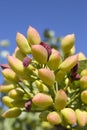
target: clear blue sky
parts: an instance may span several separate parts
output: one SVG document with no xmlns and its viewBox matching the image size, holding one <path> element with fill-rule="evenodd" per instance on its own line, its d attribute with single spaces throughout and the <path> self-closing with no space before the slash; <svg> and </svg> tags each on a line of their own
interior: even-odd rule
<svg viewBox="0 0 87 130">
<path fill-rule="evenodd" d="M 9 39 L 11 44 L 9 48 L 10 50 L 11 48 L 11 53 L 12 53 L 16 45 L 15 38 L 17 30 L 25 35 L 28 27 L 30 25 L 34 27 L 39 31 L 41 36 L 42 36 L 43 32 L 44 29 L 47 28 L 54 30 L 56 32 L 56 36 L 63 36 L 69 33 L 75 33 L 76 37 L 76 43 L 77 52 L 81 51 L 85 53 L 87 55 L 87 13 L 87 0 L 0 0 L 0 40 L 5 39 Z"/>
</svg>

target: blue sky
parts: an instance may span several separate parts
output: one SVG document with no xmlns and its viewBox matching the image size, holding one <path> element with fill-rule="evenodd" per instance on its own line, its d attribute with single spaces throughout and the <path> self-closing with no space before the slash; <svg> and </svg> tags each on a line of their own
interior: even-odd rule
<svg viewBox="0 0 87 130">
<path fill-rule="evenodd" d="M 85 0 L 13 0 L 0 0 L 0 40 L 5 39 L 9 39 L 9 40 L 11 44 L 9 48 L 11 54 L 13 52 L 16 45 L 15 39 L 16 35 L 16 32 L 20 32 L 26 35 L 26 32 L 29 25 L 30 25 L 36 28 L 39 32 L 41 36 L 43 35 L 43 31 L 46 27 L 47 28 L 54 30 L 56 32 L 56 36 L 64 36 L 67 34 L 71 33 L 75 33 L 76 37 L 76 48 L 77 52 L 81 51 L 87 55 L 87 44 L 86 46 L 87 42 L 87 1 Z"/>
</svg>

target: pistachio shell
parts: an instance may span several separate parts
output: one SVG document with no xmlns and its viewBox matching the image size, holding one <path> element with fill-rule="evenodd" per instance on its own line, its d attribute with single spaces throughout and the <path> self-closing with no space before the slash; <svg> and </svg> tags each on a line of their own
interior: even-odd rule
<svg viewBox="0 0 87 130">
<path fill-rule="evenodd" d="M 51 96 L 47 95 L 48 94 L 39 93 L 37 94 L 33 97 L 32 102 L 39 107 L 44 108 L 46 108 L 52 105 L 53 104 L 53 100 L 52 100 Z"/>
<path fill-rule="evenodd" d="M 27 40 L 24 35 L 18 32 L 17 33 L 16 38 L 16 42 L 21 51 L 25 54 L 30 54 L 31 53 L 31 49 L 29 45 Z"/>
<path fill-rule="evenodd" d="M 80 109 L 76 109 L 75 113 L 76 112 L 77 121 L 79 125 L 79 126 L 84 127 L 87 123 L 87 112 L 85 111 L 81 111 Z"/>
<path fill-rule="evenodd" d="M 86 89 L 87 87 L 87 76 L 82 76 L 80 80 L 80 85 L 81 89 Z"/>
<path fill-rule="evenodd" d="M 10 90 L 8 94 L 9 96 L 10 97 L 14 99 L 20 99 L 24 96 L 24 92 L 21 88 L 18 88 Z"/>
<path fill-rule="evenodd" d="M 12 69 L 8 68 L 7 68 L 3 70 L 2 69 L 2 73 L 5 78 L 9 81 L 14 82 L 18 82 L 19 80 L 18 76 L 16 74 Z"/>
<path fill-rule="evenodd" d="M 32 45 L 31 50 L 32 50 L 32 54 L 35 60 L 42 64 L 45 64 L 47 62 L 48 56 L 47 50 L 41 45 Z"/>
<path fill-rule="evenodd" d="M 69 52 L 72 47 L 73 47 L 75 40 L 75 35 L 73 34 L 69 34 L 67 35 L 62 39 L 61 43 L 61 47 L 64 53 L 65 53 Z"/>
<path fill-rule="evenodd" d="M 9 118 L 13 118 L 18 117 L 21 113 L 21 109 L 20 109 L 16 107 L 12 108 L 8 110 L 2 114 L 2 117 Z"/>
<path fill-rule="evenodd" d="M 78 55 L 72 55 L 74 56 L 70 56 L 67 58 L 60 64 L 59 69 L 66 71 L 69 71 L 70 70 L 77 64 L 78 60 Z"/>
<path fill-rule="evenodd" d="M 65 108 L 65 107 L 67 104 L 67 96 L 64 90 L 60 89 L 61 90 L 57 91 L 55 98 L 54 106 L 57 110 L 61 110 L 61 109 Z"/>
<path fill-rule="evenodd" d="M 52 112 L 51 112 L 47 115 L 47 119 L 51 124 L 56 125 L 60 124 L 62 121 L 60 116 L 59 113 L 58 113 L 54 111 Z"/>
<path fill-rule="evenodd" d="M 2 102 L 8 107 L 13 107 L 12 103 L 13 99 L 8 96 L 3 96 L 2 98 Z"/>
<path fill-rule="evenodd" d="M 81 92 L 81 101 L 86 104 L 87 104 L 87 90 L 85 90 Z"/>
<path fill-rule="evenodd" d="M 39 78 L 46 84 L 50 86 L 52 86 L 54 84 L 55 80 L 55 76 L 53 72 L 53 71 L 50 70 L 46 68 L 41 68 L 43 69 L 39 69 L 38 72 Z"/>
<path fill-rule="evenodd" d="M 4 85 L 0 85 L 0 92 L 6 93 L 10 91 L 11 90 L 17 86 L 14 84 L 6 84 Z"/>
<path fill-rule="evenodd" d="M 39 44 L 41 41 L 40 35 L 39 35 L 38 31 L 34 28 L 30 26 L 29 27 L 27 31 L 27 37 L 29 44 Z"/>
<path fill-rule="evenodd" d="M 65 108 L 61 110 L 61 113 L 65 122 L 68 124 L 72 125 L 76 125 L 76 115 L 74 110 L 70 108 Z"/>
</svg>

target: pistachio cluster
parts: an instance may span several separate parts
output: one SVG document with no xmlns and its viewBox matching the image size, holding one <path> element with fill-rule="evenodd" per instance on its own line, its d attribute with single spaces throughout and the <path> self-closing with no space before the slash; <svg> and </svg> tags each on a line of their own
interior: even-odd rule
<svg viewBox="0 0 87 130">
<path fill-rule="evenodd" d="M 86 60 L 86 59 L 85 55 L 81 52 L 77 54 L 75 54 L 75 35 L 73 34 L 69 34 L 62 38 L 61 43 L 61 52 L 53 48 L 52 48 L 46 43 L 42 41 L 41 40 L 40 36 L 36 29 L 30 26 L 29 27 L 27 33 L 27 38 L 22 34 L 18 32 L 16 35 L 16 40 L 17 46 L 12 55 L 7 55 L 8 64 L 4 64 L 0 65 L 2 69 L 2 73 L 5 79 L 6 84 L 2 84 L 0 87 L 0 92 L 5 93 L 5 97 L 4 95 L 2 99 L 3 102 L 9 109 L 2 114 L 3 117 L 8 118 L 13 118 L 17 117 L 23 112 L 39 112 L 39 116 L 42 121 L 46 121 L 52 124 L 52 125 L 56 125 L 60 124 L 66 127 L 67 128 L 73 128 L 79 125 L 79 126 L 84 127 L 87 123 L 87 106 L 86 108 L 87 102 L 87 69 L 81 67 L 81 62 Z"/>
</svg>

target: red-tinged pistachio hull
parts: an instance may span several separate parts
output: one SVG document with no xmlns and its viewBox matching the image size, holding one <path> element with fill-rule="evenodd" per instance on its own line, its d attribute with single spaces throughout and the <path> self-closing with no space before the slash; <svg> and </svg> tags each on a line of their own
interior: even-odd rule
<svg viewBox="0 0 87 130">
<path fill-rule="evenodd" d="M 58 113 L 54 111 L 52 112 L 50 112 L 47 116 L 47 120 L 53 125 L 57 125 L 61 123 L 62 121 L 61 117 L 60 117 L 59 113 Z"/>
<path fill-rule="evenodd" d="M 52 70 L 57 70 L 60 63 L 61 63 L 62 59 L 58 51 L 56 54 L 56 52 L 51 54 L 47 63 L 48 67 Z"/>
<path fill-rule="evenodd" d="M 80 85 L 81 89 L 87 89 L 87 76 L 82 76 L 82 78 L 80 80 Z"/>
<path fill-rule="evenodd" d="M 64 71 L 69 71 L 70 70 L 77 64 L 78 60 L 78 55 L 76 54 L 77 55 L 70 56 L 67 58 L 60 64 L 59 69 L 63 70 Z"/>
<path fill-rule="evenodd" d="M 62 39 L 61 44 L 62 51 L 65 53 L 69 52 L 70 50 L 73 46 L 75 41 L 75 37 L 74 34 L 69 34 L 67 35 Z"/>
<path fill-rule="evenodd" d="M 18 117 L 21 113 L 21 109 L 16 107 L 15 107 L 13 108 L 12 108 L 8 110 L 2 114 L 2 117 L 9 118 L 13 118 Z"/>
<path fill-rule="evenodd" d="M 68 124 L 72 125 L 76 125 L 76 120 L 77 122 L 75 111 L 73 109 L 69 108 L 65 108 L 61 110 L 61 114 L 64 121 Z"/>
<path fill-rule="evenodd" d="M 2 99 L 3 103 L 8 107 L 13 107 L 12 103 L 13 99 L 8 96 L 3 96 Z"/>
<path fill-rule="evenodd" d="M 87 104 L 87 90 L 85 90 L 81 92 L 81 101 L 86 104 Z"/>
<path fill-rule="evenodd" d="M 46 84 L 50 86 L 52 86 L 54 84 L 55 80 L 55 76 L 53 72 L 53 71 L 50 70 L 46 68 L 41 68 L 43 69 L 39 69 L 38 72 L 39 78 Z"/>
<path fill-rule="evenodd" d="M 24 92 L 21 88 L 18 88 L 10 90 L 8 94 L 9 96 L 10 97 L 14 99 L 20 99 L 24 96 Z"/>
<path fill-rule="evenodd" d="M 6 84 L 4 85 L 0 85 L 0 92 L 7 93 L 11 90 L 17 87 L 16 86 L 15 84 Z"/>
<path fill-rule="evenodd" d="M 30 26 L 29 27 L 27 31 L 27 38 L 30 45 L 36 44 L 40 44 L 41 40 L 40 36 L 37 30 L 34 28 Z"/>
<path fill-rule="evenodd" d="M 29 45 L 27 40 L 24 35 L 18 32 L 16 35 L 16 42 L 21 51 L 25 54 L 30 54 L 31 53 L 31 49 Z"/>
<path fill-rule="evenodd" d="M 51 96 L 47 95 L 48 94 L 39 93 L 37 94 L 33 97 L 32 102 L 39 107 L 44 108 L 46 108 L 52 105 L 53 104 L 53 100 L 52 100 Z"/>
<path fill-rule="evenodd" d="M 79 126 L 84 127 L 87 123 L 87 112 L 85 111 L 81 111 L 80 109 L 76 109 L 75 113 L 76 112 L 77 121 L 79 125 Z"/>
<path fill-rule="evenodd" d="M 47 63 L 48 55 L 47 50 L 41 45 L 33 45 L 31 46 L 32 54 L 35 60 L 39 62 L 41 64 L 46 64 Z"/>
<path fill-rule="evenodd" d="M 67 96 L 64 90 L 60 89 L 61 90 L 57 91 L 55 98 L 54 105 L 54 107 L 58 110 L 60 110 L 66 107 L 67 103 Z"/>
<path fill-rule="evenodd" d="M 18 76 L 17 75 L 12 69 L 8 68 L 7 68 L 3 70 L 2 69 L 2 73 L 5 78 L 9 81 L 14 82 L 18 82 L 19 80 Z"/>
</svg>

